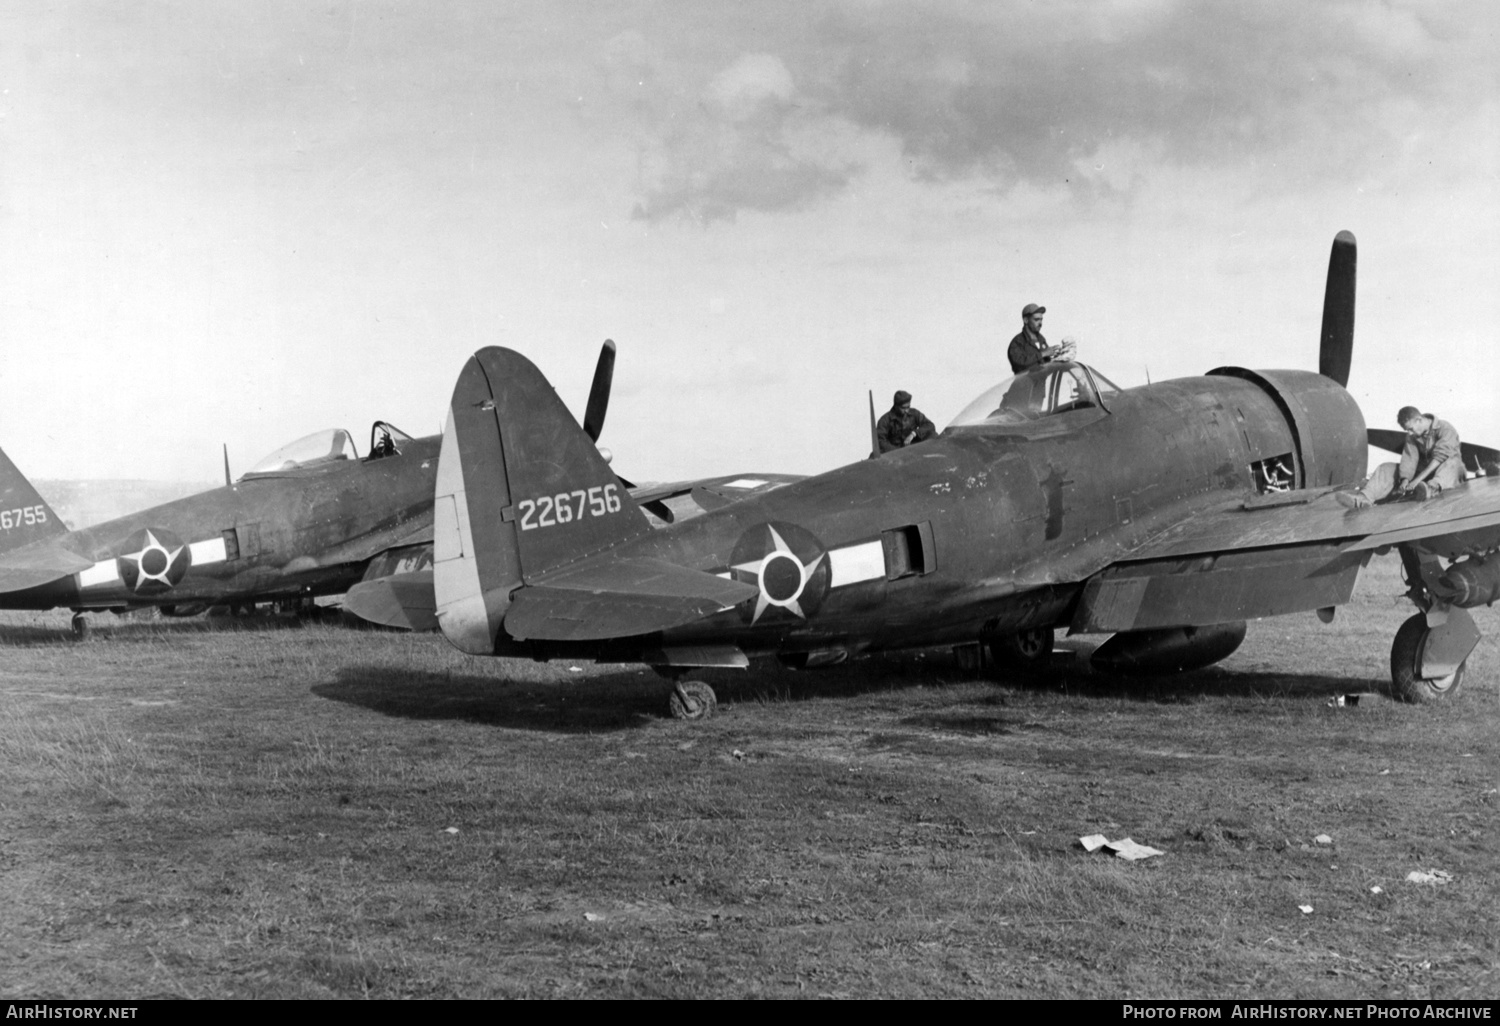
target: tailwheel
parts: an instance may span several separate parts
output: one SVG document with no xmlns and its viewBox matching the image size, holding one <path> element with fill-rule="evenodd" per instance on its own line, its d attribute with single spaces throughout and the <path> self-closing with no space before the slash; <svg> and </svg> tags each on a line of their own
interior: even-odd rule
<svg viewBox="0 0 1500 1026">
<path fill-rule="evenodd" d="M 711 718 L 717 709 L 716 695 L 710 685 L 701 681 L 686 680 L 675 683 L 669 702 L 672 718 L 686 720 L 697 720 Z"/>
<path fill-rule="evenodd" d="M 1054 646 L 1054 630 L 1050 627 L 1036 627 L 1013 634 L 1001 636 L 990 642 L 990 652 L 997 666 L 1028 671 L 1040 671 L 1049 664 Z"/>
<path fill-rule="evenodd" d="M 70 625 L 72 634 L 76 640 L 83 640 L 88 636 L 89 626 L 88 621 L 82 612 L 73 614 Z"/>
<path fill-rule="evenodd" d="M 1433 632 L 1428 626 L 1426 614 L 1418 613 L 1407 619 L 1397 632 L 1391 650 L 1391 673 L 1394 698 L 1411 703 L 1428 703 L 1452 697 L 1462 688 L 1466 658 L 1450 668 L 1445 664 L 1439 668 L 1449 671 L 1437 676 L 1423 677 L 1423 666 L 1428 657 L 1427 646 Z"/>
</svg>

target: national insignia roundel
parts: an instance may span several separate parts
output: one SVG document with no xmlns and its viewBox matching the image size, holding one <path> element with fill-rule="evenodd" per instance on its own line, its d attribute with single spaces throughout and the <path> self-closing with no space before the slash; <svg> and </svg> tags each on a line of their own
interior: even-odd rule
<svg viewBox="0 0 1500 1026">
<path fill-rule="evenodd" d="M 744 604 L 744 619 L 750 623 L 806 620 L 816 612 L 828 589 L 830 573 L 827 551 L 820 541 L 806 529 L 787 522 L 770 522 L 753 527 L 743 535 L 733 551 L 730 567 L 734 580 L 757 585 L 760 590 L 754 601 Z"/>
<path fill-rule="evenodd" d="M 122 582 L 130 591 L 144 595 L 156 594 L 169 590 L 180 582 L 191 562 L 191 550 L 174 533 L 161 529 L 143 529 L 134 533 L 121 547 L 123 551 L 117 558 L 117 565 Z"/>
</svg>

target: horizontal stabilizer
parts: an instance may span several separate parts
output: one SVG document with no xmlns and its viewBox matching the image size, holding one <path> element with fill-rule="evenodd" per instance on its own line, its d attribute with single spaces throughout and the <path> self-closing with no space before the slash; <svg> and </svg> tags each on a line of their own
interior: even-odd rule
<svg viewBox="0 0 1500 1026">
<path fill-rule="evenodd" d="M 597 640 L 649 634 L 679 626 L 729 608 L 758 594 L 756 587 L 648 557 L 593 562 L 548 576 L 546 580 L 516 592 L 504 620 L 504 632 L 517 640 Z"/>
<path fill-rule="evenodd" d="M 415 631 L 435 630 L 439 626 L 436 613 L 432 570 L 425 570 L 379 578 L 356 585 L 345 596 L 344 609 L 369 622 L 389 627 Z"/>
<path fill-rule="evenodd" d="M 43 539 L 20 548 L 0 553 L 0 593 L 14 592 L 42 585 L 88 569 L 94 565 L 94 561 L 79 555 L 65 548 L 55 539 Z"/>
</svg>

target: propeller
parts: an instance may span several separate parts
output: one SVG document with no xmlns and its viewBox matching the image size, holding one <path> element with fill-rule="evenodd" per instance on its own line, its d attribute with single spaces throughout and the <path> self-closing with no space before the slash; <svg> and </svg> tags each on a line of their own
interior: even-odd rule
<svg viewBox="0 0 1500 1026">
<path fill-rule="evenodd" d="M 614 341 L 606 339 L 603 344 L 597 364 L 584 416 L 583 429 L 592 441 L 597 443 L 603 428 L 609 400 L 616 354 L 616 347 Z"/>
<path fill-rule="evenodd" d="M 232 484 L 229 460 L 227 452 L 227 443 L 223 443 L 223 453 L 224 467 L 225 485 L 228 486 Z"/>
<path fill-rule="evenodd" d="M 1346 230 L 1338 232 L 1331 248 L 1323 310 L 1319 372 L 1346 387 L 1351 365 L 1355 316 L 1357 245 L 1354 235 Z"/>
<path fill-rule="evenodd" d="M 616 345 L 612 340 L 606 339 L 601 349 L 583 419 L 583 430 L 596 445 L 602 432 L 609 401 L 616 355 Z M 643 507 L 668 523 L 672 523 L 675 518 L 671 509 L 659 500 L 642 503 Z M 616 473 L 617 480 L 627 489 L 634 489 L 636 485 Z M 606 462 L 610 462 L 609 451 L 599 447 Z"/>
</svg>

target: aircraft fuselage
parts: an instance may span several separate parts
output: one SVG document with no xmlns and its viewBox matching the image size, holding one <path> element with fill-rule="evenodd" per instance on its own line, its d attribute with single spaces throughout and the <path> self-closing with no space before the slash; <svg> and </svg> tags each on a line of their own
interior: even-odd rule
<svg viewBox="0 0 1500 1026">
<path fill-rule="evenodd" d="M 663 529 L 613 550 L 610 558 L 649 556 L 756 585 L 760 594 L 734 608 L 643 640 L 634 647 L 732 645 L 749 654 L 831 651 L 860 652 L 944 643 L 1068 622 L 1079 601 L 1083 580 L 1170 525 L 1207 508 L 1272 492 L 1347 484 L 1366 472 L 1365 424 L 1356 403 L 1340 385 L 1319 375 L 1300 371 L 1249 372 L 1232 369 L 1113 393 L 1100 405 L 1057 412 L 1018 427 L 953 427 L 934 440 L 835 470 Z M 499 653 L 561 654 L 599 647 L 552 641 L 512 647 L 501 631 Z"/>
<path fill-rule="evenodd" d="M 67 534 L 61 544 L 95 563 L 92 568 L 42 586 L 0 595 L 0 609 L 116 609 L 304 597 L 343 592 L 362 578 L 371 557 L 420 537 L 423 548 L 430 536 L 433 482 L 438 464 L 439 436 L 407 441 L 401 453 L 378 459 L 346 460 L 245 477 L 236 483 Z"/>
</svg>

